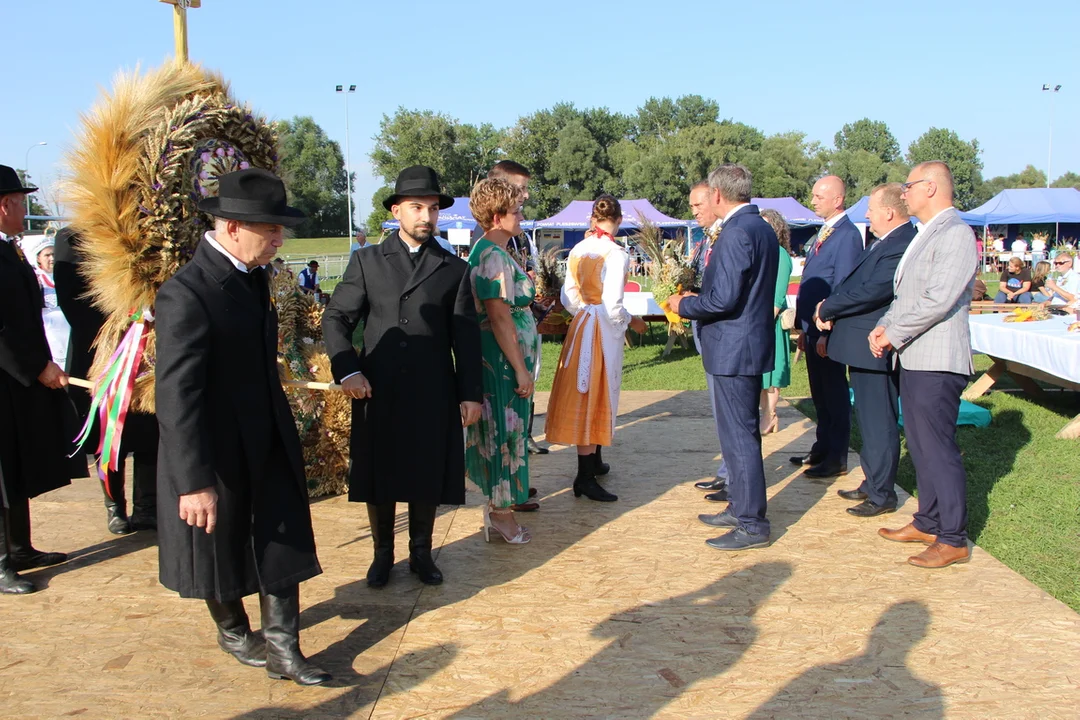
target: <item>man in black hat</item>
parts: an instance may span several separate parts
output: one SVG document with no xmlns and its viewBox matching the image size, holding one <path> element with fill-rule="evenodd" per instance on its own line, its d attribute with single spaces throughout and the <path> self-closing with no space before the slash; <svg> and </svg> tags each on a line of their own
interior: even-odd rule
<svg viewBox="0 0 1080 720">
<path fill-rule="evenodd" d="M 34 592 L 36 588 L 31 581 L 18 575 L 18 571 L 60 563 L 68 559 L 64 553 L 40 552 L 32 547 L 29 499 L 70 483 L 67 452 L 71 445 L 64 421 L 66 373 L 52 360 L 42 321 L 43 296 L 36 276 L 14 239 L 21 232 L 25 215 L 25 195 L 37 189 L 23 185 L 13 168 L 0 164 L 0 506 L 0 593 L 23 594 Z"/>
<path fill-rule="evenodd" d="M 299 583 L 321 573 L 315 547 L 301 447 L 292 414 L 277 373 L 277 321 L 264 268 L 283 243 L 283 226 L 296 226 L 306 216 L 287 205 L 284 183 L 267 170 L 253 168 L 222 175 L 219 180 L 219 197 L 200 201 L 199 208 L 215 217 L 215 231 L 207 233 L 191 260 L 161 287 L 156 299 L 156 408 L 160 430 L 158 510 L 160 581 L 183 597 L 204 598 L 218 629 L 218 645 L 246 666 L 265 667 L 270 678 L 286 677 L 304 685 L 325 684 L 331 676 L 306 660 L 299 648 Z M 259 593 L 263 638 L 252 632 L 242 597 Z"/>
<path fill-rule="evenodd" d="M 450 206 L 454 200 L 440 191 L 438 176 L 431 168 L 416 165 L 400 172 L 394 194 L 383 201 L 401 226 L 373 251 L 352 253 L 342 281 L 337 285 L 323 317 L 323 332 L 334 376 L 353 401 L 349 500 L 366 503 L 375 551 L 366 581 L 374 588 L 387 584 L 394 561 L 394 528 L 397 502 L 409 503 L 409 568 L 426 584 L 440 584 L 443 578 L 432 557 L 432 534 L 438 504 L 464 504 L 464 445 L 462 428 L 479 420 L 482 394 L 480 337 L 467 262 L 442 249 L 434 239 L 439 211 Z M 360 321 L 365 323 L 363 347 L 358 355 L 352 344 L 352 334 Z"/>
</svg>

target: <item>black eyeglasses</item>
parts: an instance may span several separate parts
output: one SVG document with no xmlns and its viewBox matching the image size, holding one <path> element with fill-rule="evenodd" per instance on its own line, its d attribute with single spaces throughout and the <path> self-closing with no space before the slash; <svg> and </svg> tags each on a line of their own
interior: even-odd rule
<svg viewBox="0 0 1080 720">
<path fill-rule="evenodd" d="M 1053 264 L 1056 265 L 1064 265 L 1068 264 L 1072 261 L 1070 260 L 1055 260 Z"/>
<path fill-rule="evenodd" d="M 900 187 L 902 193 L 906 192 L 911 189 L 911 187 L 919 183 L 926 182 L 930 180 L 925 178 L 919 180 L 902 183 Z"/>
</svg>

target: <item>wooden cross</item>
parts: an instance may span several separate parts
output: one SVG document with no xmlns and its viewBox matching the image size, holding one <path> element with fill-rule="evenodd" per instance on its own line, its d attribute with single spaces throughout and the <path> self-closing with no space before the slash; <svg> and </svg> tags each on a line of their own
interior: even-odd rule
<svg viewBox="0 0 1080 720">
<path fill-rule="evenodd" d="M 161 0 L 159 1 L 174 6 L 174 31 L 175 53 L 177 61 L 183 63 L 188 63 L 187 20 L 187 8 L 199 8 L 202 0 Z"/>
</svg>

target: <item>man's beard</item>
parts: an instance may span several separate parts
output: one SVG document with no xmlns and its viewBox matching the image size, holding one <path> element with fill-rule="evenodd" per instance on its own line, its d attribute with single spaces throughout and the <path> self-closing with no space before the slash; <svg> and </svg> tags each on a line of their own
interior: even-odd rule
<svg viewBox="0 0 1080 720">
<path fill-rule="evenodd" d="M 434 227 L 430 225 L 416 225 L 408 233 L 414 240 L 420 243 L 426 242 L 432 238 L 434 233 Z"/>
</svg>

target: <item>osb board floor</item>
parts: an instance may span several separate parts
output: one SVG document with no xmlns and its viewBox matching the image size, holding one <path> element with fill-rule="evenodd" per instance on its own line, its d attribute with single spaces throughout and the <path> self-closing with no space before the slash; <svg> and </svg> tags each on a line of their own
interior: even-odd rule
<svg viewBox="0 0 1080 720">
<path fill-rule="evenodd" d="M 33 502 L 36 544 L 43 549 L 70 551 L 73 561 L 27 574 L 46 589 L 30 597 L 0 597 L 0 714 L 4 717 L 412 718 L 421 717 L 488 718 L 1076 718 L 1080 704 L 1080 617 L 976 547 L 972 563 L 933 572 L 904 563 L 918 549 L 878 539 L 877 527 L 908 522 L 915 502 L 903 495 L 901 511 L 883 521 L 851 518 L 834 490 L 859 483 L 858 458 L 851 454 L 852 475 L 832 483 L 803 479 L 786 458 L 810 449 L 814 426 L 791 407 L 780 407 L 781 431 L 764 439 L 774 544 L 761 550 L 725 555 L 703 544 L 714 533 L 695 519 L 699 512 L 715 511 L 692 483 L 713 474 L 716 442 L 704 393 L 623 392 L 616 446 L 604 455 L 614 469 L 604 484 L 621 498 L 610 505 L 574 498 L 568 487 L 576 465 L 572 451 L 560 447 L 532 462 L 543 509 L 524 518 L 535 539 L 524 548 L 482 541 L 479 493 L 471 492 L 467 507 L 443 510 L 437 523 L 438 562 L 448 580 L 440 587 L 423 587 L 407 570 L 403 505 L 399 516 L 398 561 L 389 587 L 371 591 L 363 581 L 372 554 L 364 509 L 337 497 L 312 505 L 324 575 L 303 585 L 303 648 L 337 677 L 334 687 L 302 688 L 238 664 L 219 650 L 204 604 L 179 599 L 158 586 L 152 533 L 115 539 L 105 533 L 98 489 L 86 480 Z"/>
</svg>

